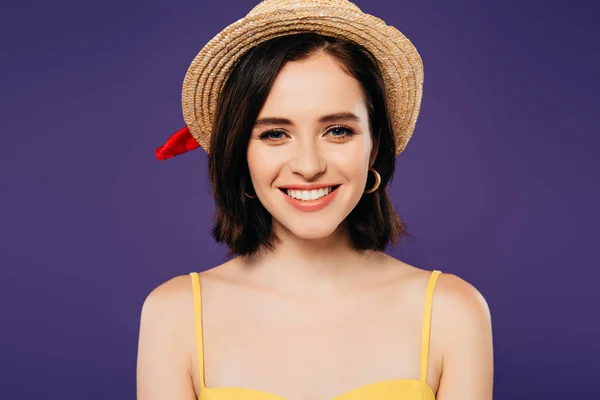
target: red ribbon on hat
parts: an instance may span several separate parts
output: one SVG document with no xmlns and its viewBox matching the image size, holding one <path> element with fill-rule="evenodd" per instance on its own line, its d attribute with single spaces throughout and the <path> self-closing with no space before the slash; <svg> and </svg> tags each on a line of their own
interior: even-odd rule
<svg viewBox="0 0 600 400">
<path fill-rule="evenodd" d="M 164 160 L 182 154 L 200 147 L 199 143 L 196 140 L 191 134 L 187 126 L 178 131 L 169 138 L 165 144 L 157 148 L 155 152 L 156 158 L 159 160 Z"/>
</svg>

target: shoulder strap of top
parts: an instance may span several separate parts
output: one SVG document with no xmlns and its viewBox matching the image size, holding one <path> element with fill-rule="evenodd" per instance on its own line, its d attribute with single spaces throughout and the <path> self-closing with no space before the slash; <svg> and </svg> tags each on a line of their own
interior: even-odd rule
<svg viewBox="0 0 600 400">
<path fill-rule="evenodd" d="M 429 355 L 430 334 L 431 326 L 432 307 L 433 299 L 433 295 L 436 282 L 441 272 L 436 270 L 431 273 L 426 289 L 423 320 L 423 324 L 421 348 L 421 366 L 420 381 L 425 382 L 427 378 Z"/>
<path fill-rule="evenodd" d="M 199 380 L 201 389 L 205 388 L 204 369 L 203 342 L 202 317 L 202 312 L 201 295 L 199 274 L 193 271 L 190 275 L 192 279 L 193 290 L 194 306 L 195 321 L 196 341 L 198 361 Z"/>
</svg>

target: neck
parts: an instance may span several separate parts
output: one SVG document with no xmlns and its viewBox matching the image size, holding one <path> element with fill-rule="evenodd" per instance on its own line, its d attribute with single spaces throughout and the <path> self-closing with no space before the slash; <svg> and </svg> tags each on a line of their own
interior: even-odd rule
<svg viewBox="0 0 600 400">
<path fill-rule="evenodd" d="M 274 230 L 280 240 L 275 245 L 275 249 L 271 251 L 262 251 L 256 259 L 252 261 L 253 271 L 252 275 L 263 284 L 293 294 L 323 297 L 334 295 L 363 279 L 372 259 L 378 256 L 380 252 L 366 251 L 360 252 L 352 248 L 348 234 L 342 223 L 336 231 L 327 237 L 318 239 L 304 239 L 300 238 L 274 221 Z"/>
</svg>

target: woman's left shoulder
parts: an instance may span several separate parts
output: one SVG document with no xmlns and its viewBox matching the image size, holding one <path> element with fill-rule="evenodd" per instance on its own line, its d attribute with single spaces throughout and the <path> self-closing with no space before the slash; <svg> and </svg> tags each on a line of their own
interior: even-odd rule
<svg viewBox="0 0 600 400">
<path fill-rule="evenodd" d="M 456 275 L 449 273 L 441 273 L 438 278 L 435 287 L 433 297 L 433 311 L 434 317 L 442 325 L 457 336 L 468 336 L 469 332 L 479 332 L 491 330 L 491 316 L 488 304 L 481 292 L 473 285 L 462 278 Z"/>
<path fill-rule="evenodd" d="M 441 273 L 437 280 L 434 292 L 434 299 L 441 307 L 450 307 L 456 312 L 466 312 L 478 314 L 489 314 L 489 308 L 486 300 L 480 291 L 476 287 L 459 276 L 449 273 Z"/>
<path fill-rule="evenodd" d="M 486 300 L 480 291 L 473 285 L 466 280 L 454 274 L 445 272 L 441 270 L 436 280 L 433 292 L 433 313 L 435 319 L 445 318 L 450 325 L 456 322 L 456 318 L 470 319 L 476 322 L 485 323 L 490 320 L 490 311 Z M 424 288 L 431 279 L 436 270 L 423 269 L 406 263 L 390 256 L 386 256 L 385 262 L 396 270 L 393 277 L 401 282 L 408 283 L 409 287 L 413 287 L 415 295 L 422 296 Z"/>
</svg>

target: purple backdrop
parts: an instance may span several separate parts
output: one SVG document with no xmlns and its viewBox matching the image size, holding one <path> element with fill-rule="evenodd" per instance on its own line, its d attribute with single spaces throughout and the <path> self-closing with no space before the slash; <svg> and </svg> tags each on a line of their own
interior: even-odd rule
<svg viewBox="0 0 600 400">
<path fill-rule="evenodd" d="M 246 14 L 255 3 L 247 0 L 191 1 L 59 1 L 20 1 L 2 5 L 0 32 L 2 47 L 0 91 L 1 262 L 0 399 L 131 399 L 135 397 L 135 368 L 141 303 L 152 288 L 175 275 L 203 270 L 222 262 L 225 252 L 208 235 L 214 209 L 208 188 L 206 158 L 201 149 L 161 163 L 154 159 L 154 149 L 183 124 L 179 90 L 187 67 L 199 49 L 222 28 Z M 400 215 L 417 239 L 389 252 L 416 266 L 455 273 L 477 286 L 489 302 L 494 323 L 496 371 L 496 399 L 558 399 L 597 394 L 600 325 L 597 256 L 600 167 L 596 159 L 600 144 L 598 126 L 599 61 L 595 12 L 576 4 L 556 1 L 434 2 L 361 0 L 356 4 L 399 28 L 418 47 L 425 64 L 425 88 L 422 109 L 413 139 L 399 158 L 396 177 L 390 189 Z"/>
</svg>

